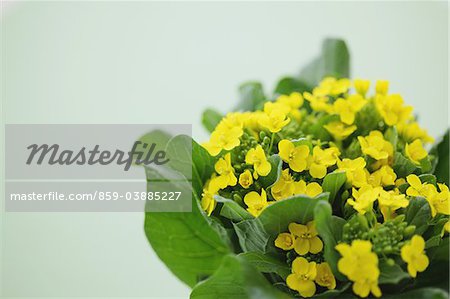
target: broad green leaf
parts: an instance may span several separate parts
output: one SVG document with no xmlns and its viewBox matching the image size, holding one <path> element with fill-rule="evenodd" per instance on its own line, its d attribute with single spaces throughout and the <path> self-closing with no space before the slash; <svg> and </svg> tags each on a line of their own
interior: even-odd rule
<svg viewBox="0 0 450 299">
<path fill-rule="evenodd" d="M 344 41 L 339 39 L 326 39 L 322 45 L 322 50 L 320 56 L 307 65 L 300 73 L 299 79 L 303 81 L 310 86 L 316 86 L 324 77 L 329 76 L 340 78 L 349 78 L 350 74 L 350 56 L 346 45 Z"/>
<path fill-rule="evenodd" d="M 202 123 L 205 128 L 210 132 L 213 132 L 217 125 L 220 121 L 222 119 L 223 115 L 213 109 L 208 109 L 203 112 L 202 117 Z"/>
<path fill-rule="evenodd" d="M 414 172 L 417 168 L 417 167 L 414 163 L 404 156 L 400 152 L 396 152 L 394 155 L 394 163 L 393 168 L 398 177 L 405 177 Z"/>
<path fill-rule="evenodd" d="M 396 294 L 388 295 L 384 295 L 383 298 L 394 299 L 420 299 L 446 299 L 450 298 L 448 292 L 438 288 L 426 287 L 428 288 L 423 288 L 409 291 Z"/>
<path fill-rule="evenodd" d="M 422 197 L 413 197 L 410 201 L 405 213 L 406 217 L 405 219 L 408 224 L 416 226 L 415 233 L 418 234 L 422 234 L 428 227 L 428 222 L 431 218 L 431 212 L 430 207 L 426 199 Z"/>
<path fill-rule="evenodd" d="M 449 184 L 449 141 L 450 131 L 446 131 L 448 132 L 443 136 L 443 138 L 439 143 L 436 148 L 437 153 L 438 157 L 438 162 L 435 169 L 434 173 L 436 176 L 439 182 L 446 183 L 448 186 Z"/>
<path fill-rule="evenodd" d="M 260 273 L 250 264 L 241 257 L 233 255 L 229 255 L 224 258 L 220 267 L 211 277 L 195 286 L 190 296 L 191 299 L 227 299 L 231 298 L 242 299 L 289 299 L 288 295 L 283 293 L 272 286 L 261 273 Z"/>
<path fill-rule="evenodd" d="M 337 263 L 340 257 L 339 253 L 335 250 L 335 246 L 341 241 L 342 235 L 342 230 L 345 223 L 346 223 L 344 219 L 334 216 L 332 216 L 332 209 L 330 204 L 325 201 L 320 201 L 316 206 L 314 210 L 314 218 L 316 229 L 324 244 L 324 256 L 336 278 L 342 281 L 346 278 L 338 271 L 337 267 Z"/>
<path fill-rule="evenodd" d="M 276 273 L 285 280 L 287 276 L 291 273 L 291 269 L 286 263 L 266 254 L 263 254 L 259 252 L 245 252 L 238 255 L 252 265 L 259 271 L 263 273 Z"/>
<path fill-rule="evenodd" d="M 274 94 L 283 94 L 288 95 L 294 92 L 298 92 L 302 93 L 306 91 L 310 91 L 312 87 L 308 85 L 304 82 L 298 79 L 291 77 L 283 77 L 278 83 L 274 91 Z"/>
<path fill-rule="evenodd" d="M 449 237 L 447 237 L 442 239 L 439 246 L 438 247 L 434 247 L 427 250 L 427 254 L 432 261 L 444 261 L 448 263 L 449 259 Z"/>
<path fill-rule="evenodd" d="M 151 148 L 147 146 L 145 149 L 142 144 L 155 144 L 154 152 L 155 151 L 165 150 L 166 146 L 168 142 L 172 137 L 171 135 L 166 132 L 160 130 L 156 130 L 148 133 L 140 137 L 137 141 L 142 142 L 136 148 L 137 153 L 138 151 L 143 153 L 142 157 L 145 157 L 150 149 Z M 133 164 L 135 164 L 138 157 L 134 154 L 133 160 Z M 143 164 L 138 164 L 141 165 Z"/>
<path fill-rule="evenodd" d="M 329 197 L 329 201 L 332 205 L 334 201 L 336 196 L 343 185 L 345 184 L 346 180 L 346 175 L 345 171 L 343 172 L 335 172 L 327 174 L 324 179 L 322 184 L 322 188 L 324 192 L 328 192 L 330 193 Z"/>
<path fill-rule="evenodd" d="M 259 109 L 263 107 L 263 103 L 267 100 L 263 90 L 262 84 L 258 82 L 246 82 L 239 87 L 240 102 L 238 106 L 238 110 L 249 111 L 253 111 Z"/>
<path fill-rule="evenodd" d="M 217 195 L 213 198 L 218 202 L 224 203 L 220 213 L 221 215 L 222 216 L 233 221 L 238 222 L 245 220 L 251 219 L 255 218 L 240 205 L 233 200 L 229 199 Z"/>
<path fill-rule="evenodd" d="M 281 174 L 282 170 L 282 161 L 279 155 L 273 155 L 268 158 L 268 160 L 271 165 L 271 170 L 267 176 L 261 176 L 258 180 L 265 189 L 272 187 L 278 180 Z"/>
<path fill-rule="evenodd" d="M 440 235 L 436 235 L 427 240 L 425 244 L 425 248 L 428 249 L 434 247 L 439 246 L 440 243 L 442 239 Z"/>
<path fill-rule="evenodd" d="M 314 219 L 314 207 L 321 201 L 325 201 L 329 198 L 327 193 L 323 193 L 317 197 L 312 198 L 302 195 L 295 196 L 275 202 L 264 209 L 257 219 L 260 221 L 265 231 L 272 236 L 277 236 L 280 232 L 287 232 L 289 223 L 294 222 L 305 224 Z"/>
<path fill-rule="evenodd" d="M 262 226 L 258 219 L 253 219 L 249 220 L 245 220 L 238 223 L 232 223 L 238 237 L 239 243 L 243 251 L 255 251 L 264 253 L 268 251 L 267 250 L 269 244 L 269 240 L 270 236 L 266 232 Z"/>
<path fill-rule="evenodd" d="M 405 279 L 410 278 L 409 274 L 404 271 L 403 270 L 398 264 L 389 265 L 386 261 L 382 260 L 384 261 L 380 262 L 379 269 L 380 269 L 379 284 L 398 284 L 401 280 Z"/>
</svg>

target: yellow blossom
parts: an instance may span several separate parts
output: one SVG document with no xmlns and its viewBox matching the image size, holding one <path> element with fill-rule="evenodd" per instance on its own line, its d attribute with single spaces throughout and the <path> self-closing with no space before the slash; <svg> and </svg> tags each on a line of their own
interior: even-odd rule
<svg viewBox="0 0 450 299">
<path fill-rule="evenodd" d="M 395 211 L 400 208 L 404 208 L 408 206 L 409 202 L 405 197 L 405 195 L 399 193 L 398 189 L 389 191 L 381 190 L 378 199 L 380 209 L 385 221 L 391 219 L 395 216 Z"/>
<path fill-rule="evenodd" d="M 222 189 L 226 188 L 228 186 L 235 186 L 237 183 L 237 179 L 234 173 L 234 170 L 231 164 L 231 157 L 230 153 L 227 153 L 224 157 L 219 159 L 216 163 L 215 166 L 215 171 L 220 175 L 215 178 L 214 183 L 218 183 L 216 184 Z"/>
<path fill-rule="evenodd" d="M 389 86 L 389 82 L 385 80 L 377 80 L 375 90 L 376 88 L 376 94 L 386 95 L 388 92 Z"/>
<path fill-rule="evenodd" d="M 301 115 L 299 109 L 303 104 L 304 100 L 301 94 L 297 92 L 294 92 L 289 95 L 281 95 L 277 98 L 276 102 L 284 105 L 288 107 L 289 107 L 289 115 L 295 119 L 295 120 L 300 121 Z"/>
<path fill-rule="evenodd" d="M 209 217 L 214 210 L 217 204 L 217 203 L 214 198 L 214 194 L 215 196 L 219 190 L 217 184 L 211 184 L 211 181 L 215 179 L 215 177 L 213 177 L 205 183 L 203 190 L 201 202 L 201 206 L 203 209 L 208 215 Z"/>
<path fill-rule="evenodd" d="M 204 146 L 212 156 L 217 156 L 223 149 L 228 151 L 234 148 L 240 144 L 240 137 L 242 136 L 243 132 L 242 128 L 237 126 L 231 128 L 217 129 L 212 133 L 209 141 L 204 144 Z"/>
<path fill-rule="evenodd" d="M 326 96 L 321 96 L 313 95 L 307 92 L 306 91 L 303 95 L 305 100 L 307 100 L 310 104 L 311 108 L 315 111 L 323 111 L 330 112 L 332 109 L 332 105 L 328 103 L 328 97 Z"/>
<path fill-rule="evenodd" d="M 354 293 L 362 297 L 367 297 L 370 292 L 377 297 L 381 297 L 381 291 L 378 286 L 378 278 L 380 274 L 378 266 L 378 257 L 372 250 L 372 245 L 370 241 L 362 240 L 354 240 L 351 245 L 343 243 L 336 245 L 336 250 L 341 254 L 342 258 L 339 260 L 337 265 L 340 272 L 347 276 L 348 279 L 354 282 L 353 287 Z"/>
<path fill-rule="evenodd" d="M 345 157 L 342 161 L 340 160 L 337 161 L 338 169 L 346 172 L 347 181 L 354 186 L 359 188 L 366 184 L 367 184 L 367 170 L 365 169 L 366 163 L 363 157 L 359 157 L 352 160 Z"/>
<path fill-rule="evenodd" d="M 347 92 L 351 85 L 351 81 L 350 80 L 345 78 L 341 79 L 337 79 L 333 77 L 326 77 L 320 82 L 318 86 L 313 89 L 313 94 L 317 96 L 337 96 L 341 94 L 347 93 Z"/>
<path fill-rule="evenodd" d="M 357 93 L 363 96 L 365 96 L 368 90 L 370 85 L 370 81 L 369 80 L 355 79 L 354 81 L 354 85 Z"/>
<path fill-rule="evenodd" d="M 317 273 L 316 266 L 316 262 L 308 262 L 305 258 L 301 257 L 297 257 L 292 264 L 292 273 L 287 277 L 286 282 L 289 288 L 295 290 L 299 292 L 300 296 L 305 297 L 311 297 L 315 294 L 316 290 L 316 286 L 314 282 Z"/>
<path fill-rule="evenodd" d="M 295 183 L 292 177 L 289 172 L 289 169 L 284 169 L 281 174 L 280 177 L 276 183 L 272 186 L 271 190 L 272 196 L 273 196 L 275 200 L 279 200 L 292 196 L 294 193 L 295 187 Z"/>
<path fill-rule="evenodd" d="M 314 182 L 307 184 L 305 181 L 301 180 L 299 181 L 294 183 L 294 194 L 297 195 L 306 195 L 310 197 L 314 197 L 322 193 L 323 191 L 322 187 L 318 183 Z"/>
<path fill-rule="evenodd" d="M 446 215 L 450 215 L 450 193 L 448 187 L 444 184 L 438 184 L 440 192 L 435 191 L 437 192 L 430 193 L 432 194 L 427 197 L 427 199 L 430 205 L 431 211 L 432 216 L 434 217 L 437 213 Z"/>
<path fill-rule="evenodd" d="M 286 116 L 290 109 L 290 108 L 282 104 L 269 102 L 264 105 L 264 114 L 261 115 L 259 119 L 259 124 L 264 127 L 270 130 L 270 132 L 275 133 L 279 132 L 280 130 L 290 122 L 290 119 Z"/>
<path fill-rule="evenodd" d="M 320 148 L 320 146 L 315 146 L 313 149 L 313 155 L 308 157 L 308 167 L 310 175 L 315 178 L 322 178 L 326 175 L 327 171 L 327 167 L 331 166 L 336 164 L 337 158 L 340 154 L 339 150 L 335 147 L 331 147 L 325 150 Z"/>
<path fill-rule="evenodd" d="M 397 123 L 405 122 L 412 117 L 412 107 L 408 106 L 404 106 L 403 98 L 399 94 L 385 95 L 378 94 L 375 98 L 375 103 L 378 111 L 383 118 L 385 123 L 389 126 L 393 126 L 399 124 Z"/>
<path fill-rule="evenodd" d="M 426 130 L 421 128 L 418 123 L 414 121 L 415 122 L 405 123 L 398 123 L 397 127 L 399 134 L 409 142 L 419 139 L 426 143 L 432 143 L 434 142 L 434 138 L 429 135 Z"/>
<path fill-rule="evenodd" d="M 410 187 L 406 190 L 406 194 L 409 196 L 421 196 L 427 198 L 431 197 L 431 195 L 435 194 L 437 191 L 435 186 L 431 184 L 426 183 L 422 183 L 420 179 L 417 175 L 411 174 L 412 175 L 408 175 L 406 179 Z"/>
<path fill-rule="evenodd" d="M 294 247 L 295 236 L 290 233 L 282 233 L 278 235 L 275 241 L 275 246 L 286 251 L 293 249 Z"/>
<path fill-rule="evenodd" d="M 323 248 L 323 244 L 320 238 L 319 239 L 313 220 L 304 225 L 295 223 L 289 223 L 289 229 L 290 233 L 294 235 L 296 238 L 294 242 L 294 250 L 300 255 L 304 255 L 309 252 L 315 254 L 319 253 Z"/>
<path fill-rule="evenodd" d="M 253 182 L 253 180 L 252 173 L 247 168 L 247 170 L 240 174 L 239 179 L 239 183 L 242 187 L 246 189 L 250 187 L 250 186 Z"/>
<path fill-rule="evenodd" d="M 418 272 L 423 272 L 427 268 L 429 264 L 429 260 L 424 251 L 425 247 L 425 242 L 423 238 L 418 235 L 414 235 L 412 238 L 410 243 L 404 245 L 401 249 L 401 256 L 403 260 L 407 263 L 407 268 L 409 273 L 412 277 L 416 277 Z"/>
<path fill-rule="evenodd" d="M 329 263 L 324 262 L 320 264 L 316 265 L 317 273 L 315 281 L 319 286 L 325 287 L 329 289 L 335 289 L 336 285 L 336 281 L 334 276 L 328 264 Z"/>
<path fill-rule="evenodd" d="M 354 123 L 356 113 L 365 105 L 366 101 L 360 94 L 354 94 L 356 95 L 351 95 L 346 99 L 339 98 L 334 102 L 333 107 L 333 112 L 339 115 L 341 122 L 346 123 L 344 124 L 350 125 Z"/>
<path fill-rule="evenodd" d="M 258 192 L 253 191 L 246 194 L 244 198 L 244 203 L 248 206 L 247 211 L 251 214 L 256 217 L 264 210 L 264 208 L 268 206 L 267 197 L 266 193 L 264 189 L 261 189 L 261 194 L 256 193 Z"/>
<path fill-rule="evenodd" d="M 368 183 L 375 187 L 380 186 L 388 186 L 395 185 L 395 183 L 397 176 L 393 169 L 388 165 L 383 165 L 381 168 L 371 174 L 369 178 Z"/>
<path fill-rule="evenodd" d="M 393 156 L 393 147 L 391 143 L 385 140 L 381 132 L 379 131 L 371 131 L 369 135 L 365 137 L 358 136 L 358 140 L 361 146 L 363 153 L 370 156 L 376 160 L 388 159 L 388 158 Z"/>
<path fill-rule="evenodd" d="M 367 212 L 371 210 L 373 206 L 373 202 L 377 199 L 381 189 L 379 186 L 375 188 L 370 185 L 363 185 L 358 191 L 353 187 L 352 195 L 354 199 L 348 199 L 347 202 L 350 205 L 359 213 L 363 215 Z"/>
<path fill-rule="evenodd" d="M 345 139 L 353 133 L 357 128 L 355 125 L 348 126 L 343 123 L 339 121 L 335 121 L 327 124 L 323 126 L 333 137 L 334 139 L 339 140 L 343 140 Z"/>
<path fill-rule="evenodd" d="M 405 146 L 405 153 L 408 158 L 414 163 L 419 165 L 421 160 L 427 157 L 428 153 L 427 152 L 423 147 L 422 141 L 420 139 L 416 139 L 416 140 L 409 144 L 407 143 Z"/>
<path fill-rule="evenodd" d="M 271 169 L 271 165 L 267 160 L 264 150 L 263 150 L 261 145 L 257 145 L 256 148 L 253 148 L 248 151 L 245 158 L 245 162 L 248 164 L 253 165 L 254 168 L 257 174 L 261 176 L 267 176 L 269 173 Z"/>
<path fill-rule="evenodd" d="M 295 146 L 291 141 L 284 139 L 279 142 L 278 146 L 279 150 L 279 154 L 281 158 L 284 162 L 288 163 L 291 169 L 297 172 L 301 172 L 306 169 L 307 165 L 306 159 L 308 156 L 310 151 L 308 146 L 304 145 Z"/>
</svg>

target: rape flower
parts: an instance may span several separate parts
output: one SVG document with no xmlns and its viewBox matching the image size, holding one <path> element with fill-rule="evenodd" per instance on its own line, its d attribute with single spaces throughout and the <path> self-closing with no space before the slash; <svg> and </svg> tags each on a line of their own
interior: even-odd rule
<svg viewBox="0 0 450 299">
<path fill-rule="evenodd" d="M 297 182 L 294 182 L 294 194 L 297 195 L 301 194 L 302 195 L 306 195 L 310 197 L 314 197 L 322 193 L 323 191 L 322 187 L 318 183 L 314 182 L 307 184 L 305 181 L 301 180 Z"/>
<path fill-rule="evenodd" d="M 327 167 L 334 165 L 337 161 L 337 156 L 341 155 L 337 148 L 333 147 L 326 149 L 321 149 L 320 146 L 315 146 L 313 149 L 313 155 L 308 157 L 308 167 L 310 175 L 315 178 L 322 178 L 326 175 L 327 171 Z"/>
<path fill-rule="evenodd" d="M 377 199 L 381 189 L 380 187 L 375 187 L 375 188 L 370 185 L 363 185 L 358 191 L 353 187 L 352 195 L 354 199 L 348 199 L 347 202 L 350 205 L 359 213 L 363 215 L 368 211 L 372 209 L 373 205 L 373 202 Z"/>
<path fill-rule="evenodd" d="M 240 144 L 240 138 L 243 133 L 242 127 L 236 127 L 221 129 L 216 129 L 211 135 L 209 142 L 205 143 L 204 146 L 212 156 L 217 156 L 223 149 L 228 151 L 231 150 Z"/>
<path fill-rule="evenodd" d="M 377 80 L 375 90 L 376 90 L 376 94 L 385 95 L 388 93 L 389 83 L 389 81 L 383 80 Z"/>
<path fill-rule="evenodd" d="M 433 185 L 426 183 L 422 183 L 420 179 L 417 175 L 411 174 L 412 175 L 408 175 L 406 179 L 410 187 L 406 190 L 406 194 L 409 196 L 421 196 L 427 198 L 436 193 L 437 191 L 434 185 Z"/>
<path fill-rule="evenodd" d="M 313 220 L 304 225 L 295 223 L 289 223 L 289 229 L 290 233 L 296 237 L 294 244 L 294 250 L 300 255 L 304 255 L 309 252 L 315 254 L 320 252 L 323 248 L 323 244 L 320 238 L 319 239 Z"/>
<path fill-rule="evenodd" d="M 403 98 L 399 94 L 385 95 L 378 94 L 375 98 L 375 103 L 378 111 L 383 118 L 385 123 L 389 126 L 393 126 L 399 123 L 404 122 L 410 119 L 412 115 L 411 116 L 412 111 L 412 107 L 408 106 L 404 106 Z"/>
<path fill-rule="evenodd" d="M 316 290 L 316 286 L 314 282 L 317 273 L 316 266 L 316 262 L 308 262 L 305 258 L 301 257 L 297 257 L 292 264 L 292 274 L 289 275 L 286 280 L 288 287 L 299 292 L 300 296 L 305 297 L 311 297 L 315 294 Z"/>
<path fill-rule="evenodd" d="M 334 276 L 328 264 L 329 263 L 324 262 L 320 264 L 316 265 L 317 273 L 315 281 L 319 286 L 325 287 L 329 289 L 335 289 L 336 285 L 336 281 Z"/>
<path fill-rule="evenodd" d="M 211 214 L 214 210 L 217 204 L 217 203 L 214 198 L 214 195 L 216 195 L 219 189 L 216 184 L 211 184 L 211 181 L 215 179 L 215 177 L 213 177 L 205 183 L 205 184 L 202 195 L 201 204 L 202 209 L 210 216 Z"/>
<path fill-rule="evenodd" d="M 378 199 L 379 206 L 382 214 L 385 221 L 391 219 L 395 216 L 395 211 L 400 208 L 404 208 L 408 206 L 409 202 L 406 198 L 404 194 L 399 194 L 398 189 L 389 191 L 381 190 Z"/>
<path fill-rule="evenodd" d="M 401 257 L 407 264 L 408 273 L 414 278 L 417 276 L 417 272 L 423 272 L 427 268 L 429 264 L 429 260 L 424 251 L 425 247 L 425 242 L 423 238 L 418 235 L 414 235 L 409 243 L 404 245 L 401 249 Z"/>
<path fill-rule="evenodd" d="M 368 90 L 370 85 L 370 81 L 369 80 L 355 79 L 354 81 L 354 85 L 357 93 L 364 97 L 366 94 Z"/>
<path fill-rule="evenodd" d="M 432 216 L 434 217 L 438 213 L 446 215 L 450 215 L 450 195 L 449 188 L 444 184 L 438 184 L 440 191 L 441 192 L 432 192 L 427 198 L 428 201 L 430 205 L 431 211 Z"/>
<path fill-rule="evenodd" d="M 342 160 L 337 160 L 338 170 L 345 171 L 348 182 L 354 186 L 359 188 L 366 184 L 367 184 L 367 170 L 365 169 L 366 163 L 363 157 L 359 157 L 353 160 L 346 158 Z"/>
<path fill-rule="evenodd" d="M 310 104 L 311 108 L 315 111 L 322 111 L 329 112 L 332 110 L 332 106 L 328 102 L 329 100 L 327 96 L 319 96 L 311 94 L 307 92 L 306 91 L 303 95 L 304 99 L 308 101 Z"/>
<path fill-rule="evenodd" d="M 381 297 L 381 291 L 378 286 L 378 278 L 380 274 L 378 266 L 378 257 L 372 250 L 372 245 L 370 241 L 362 240 L 354 240 L 351 245 L 343 243 L 336 245 L 336 250 L 341 254 L 342 258 L 339 260 L 337 265 L 340 272 L 347 276 L 348 279 L 354 282 L 353 287 L 354 293 L 362 297 L 367 297 L 370 292 L 377 297 Z"/>
<path fill-rule="evenodd" d="M 264 189 L 261 189 L 261 194 L 256 193 L 258 192 L 253 191 L 246 194 L 244 198 L 244 203 L 248 206 L 247 211 L 251 214 L 256 217 L 260 215 L 260 214 L 264 209 L 264 208 L 268 206 L 267 197 L 266 193 Z"/>
<path fill-rule="evenodd" d="M 375 187 L 380 186 L 388 186 L 395 185 L 395 183 L 397 176 L 393 169 L 388 165 L 383 165 L 381 168 L 371 174 L 369 178 L 368 183 Z"/>
<path fill-rule="evenodd" d="M 293 249 L 294 247 L 295 236 L 290 233 L 282 233 L 278 235 L 275 241 L 275 246 L 286 251 Z"/>
<path fill-rule="evenodd" d="M 356 113 L 364 106 L 366 102 L 364 98 L 358 94 L 354 94 L 356 95 L 351 95 L 346 99 L 339 98 L 334 102 L 333 107 L 333 112 L 339 115 L 341 122 L 351 126 L 354 122 Z"/>
<path fill-rule="evenodd" d="M 295 187 L 295 183 L 292 177 L 289 172 L 289 169 L 284 169 L 281 174 L 280 177 L 276 183 L 272 186 L 271 191 L 272 195 L 276 201 L 277 200 L 278 200 L 286 198 L 292 196 L 294 193 Z"/>
<path fill-rule="evenodd" d="M 250 186 L 253 182 L 253 180 L 252 173 L 247 168 L 247 170 L 240 174 L 239 179 L 239 183 L 242 187 L 246 189 L 250 187 Z"/>
<path fill-rule="evenodd" d="M 301 172 L 306 169 L 307 165 L 306 160 L 308 156 L 310 151 L 308 146 L 304 145 L 295 146 L 291 141 L 284 139 L 279 142 L 278 146 L 279 150 L 279 154 L 281 158 L 284 162 L 288 163 L 291 169 L 297 172 Z"/>
<path fill-rule="evenodd" d="M 260 115 L 259 124 L 264 127 L 270 130 L 270 132 L 275 133 L 279 132 L 280 130 L 290 122 L 290 118 L 285 115 L 289 112 L 290 108 L 284 105 L 275 103 L 268 102 L 264 106 L 264 114 Z"/>
<path fill-rule="evenodd" d="M 393 156 L 393 148 L 391 143 L 385 140 L 381 132 L 379 131 L 371 131 L 367 137 L 358 136 L 358 140 L 361 146 L 363 153 L 377 160 L 387 159 Z"/>
<path fill-rule="evenodd" d="M 333 137 L 336 140 L 343 140 L 345 139 L 353 133 L 357 128 L 355 125 L 348 126 L 343 123 L 339 121 L 334 121 L 336 122 L 331 122 L 323 126 Z"/>
<path fill-rule="evenodd" d="M 257 174 L 261 176 L 267 176 L 271 170 L 271 165 L 267 160 L 264 150 L 263 150 L 261 145 L 257 145 L 256 148 L 253 148 L 248 151 L 245 158 L 245 162 L 248 164 L 253 165 L 254 168 Z"/>
<path fill-rule="evenodd" d="M 427 157 L 428 153 L 427 152 L 423 147 L 422 141 L 420 139 L 416 139 L 416 140 L 409 144 L 407 143 L 405 146 L 405 153 L 408 158 L 414 163 L 416 164 L 420 164 L 420 161 L 426 157 Z"/>
<path fill-rule="evenodd" d="M 234 170 L 231 164 L 231 157 L 230 153 L 227 153 L 224 157 L 219 159 L 216 163 L 215 166 L 215 171 L 220 175 L 215 178 L 213 182 L 219 186 L 221 190 L 222 189 L 226 188 L 228 186 L 235 186 L 237 183 L 237 179 L 234 173 Z"/>
<path fill-rule="evenodd" d="M 294 92 L 289 95 L 281 95 L 277 98 L 276 102 L 284 105 L 288 107 L 289 107 L 289 115 L 291 116 L 298 121 L 300 121 L 301 115 L 299 108 L 303 105 L 304 101 L 304 100 L 301 94 L 297 92 Z"/>
<path fill-rule="evenodd" d="M 326 77 L 320 82 L 318 86 L 313 89 L 313 94 L 317 96 L 337 96 L 341 94 L 347 93 L 348 89 L 350 88 L 351 84 L 350 80 L 345 78 L 341 79 L 337 79 L 332 77 Z"/>
<path fill-rule="evenodd" d="M 434 142 L 434 138 L 429 135 L 426 130 L 422 129 L 417 122 L 413 121 L 415 122 L 403 123 L 399 123 L 397 126 L 398 131 L 401 136 L 409 142 L 414 140 L 419 139 L 426 143 L 432 143 Z"/>
</svg>

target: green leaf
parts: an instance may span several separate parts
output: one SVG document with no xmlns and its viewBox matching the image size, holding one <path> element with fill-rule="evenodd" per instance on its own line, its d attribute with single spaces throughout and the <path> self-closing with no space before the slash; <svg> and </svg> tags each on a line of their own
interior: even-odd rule
<svg viewBox="0 0 450 299">
<path fill-rule="evenodd" d="M 382 260 L 384 261 L 380 262 L 379 269 L 380 269 L 379 284 L 398 284 L 401 280 L 406 279 L 410 277 L 398 264 L 389 265 L 386 261 Z"/>
<path fill-rule="evenodd" d="M 425 248 L 428 249 L 434 247 L 439 246 L 440 243 L 442 239 L 440 235 L 436 235 L 427 240 L 425 244 Z"/>
<path fill-rule="evenodd" d="M 311 86 L 300 80 L 292 77 L 283 77 L 278 83 L 274 91 L 275 94 L 283 94 L 288 95 L 294 92 L 298 92 L 302 93 L 306 91 L 310 91 L 311 90 Z"/>
<path fill-rule="evenodd" d="M 394 155 L 394 163 L 393 168 L 398 177 L 405 177 L 414 172 L 417 168 L 417 166 L 411 161 L 404 156 L 400 152 L 396 152 Z"/>
<path fill-rule="evenodd" d="M 141 152 L 144 154 L 141 156 L 145 157 L 150 149 L 150 147 L 143 148 L 143 144 L 155 144 L 154 152 L 155 151 L 165 150 L 166 146 L 168 142 L 172 137 L 171 135 L 166 132 L 160 130 L 156 130 L 145 134 L 145 135 L 141 136 L 137 141 L 142 143 L 136 147 L 136 152 Z M 135 164 L 137 158 L 135 155 L 133 158 L 133 164 Z M 141 165 L 143 164 L 138 164 Z"/>
<path fill-rule="evenodd" d="M 324 255 L 325 259 L 328 263 L 335 277 L 342 281 L 347 279 L 337 270 L 337 263 L 340 257 L 339 253 L 335 250 L 335 246 L 341 241 L 342 235 L 342 230 L 345 223 L 346 223 L 344 219 L 334 216 L 332 216 L 332 209 L 330 204 L 325 201 L 320 201 L 316 206 L 314 210 L 314 215 L 315 225 L 319 235 L 324 243 Z"/>
<path fill-rule="evenodd" d="M 422 183 L 427 183 L 435 185 L 437 181 L 435 176 L 431 174 L 421 174 L 423 175 L 419 175 L 419 179 L 420 179 Z"/>
<path fill-rule="evenodd" d="M 351 284 L 349 283 L 345 283 L 339 288 L 334 289 L 330 290 L 326 290 L 325 292 L 318 294 L 315 295 L 314 298 L 344 298 L 339 296 L 347 290 Z M 347 295 L 345 298 L 347 299 L 352 298 Z"/>
<path fill-rule="evenodd" d="M 221 113 L 220 113 L 215 110 L 211 109 L 208 109 L 204 111 L 202 115 L 202 123 L 205 128 L 210 132 L 213 132 L 217 125 L 223 117 Z"/>
<path fill-rule="evenodd" d="M 396 127 L 389 127 L 384 134 L 384 138 L 391 143 L 394 149 L 395 150 L 397 146 L 398 138 L 398 133 Z"/>
<path fill-rule="evenodd" d="M 445 291 L 441 289 L 437 288 L 427 287 L 428 288 L 423 288 L 409 291 L 396 294 L 388 295 L 384 295 L 383 298 L 394 299 L 413 299 L 417 298 L 424 299 L 447 299 L 449 298 L 449 294 Z"/>
<path fill-rule="evenodd" d="M 199 283 L 193 290 L 190 296 L 191 299 L 226 299 L 230 298 L 243 299 L 288 299 L 290 296 L 279 291 L 270 284 L 261 273 L 260 273 L 242 257 L 232 255 L 228 255 L 224 259 L 219 269 L 208 279 Z"/>
<path fill-rule="evenodd" d="M 330 193 L 329 197 L 329 201 L 332 205 L 334 201 L 337 194 L 346 181 L 346 175 L 345 171 L 343 172 L 336 172 L 330 173 L 326 175 L 323 181 L 322 188 L 324 192 L 328 192 Z"/>
<path fill-rule="evenodd" d="M 258 82 L 246 82 L 239 87 L 240 101 L 239 105 L 237 110 L 249 111 L 253 111 L 262 108 L 265 101 L 266 101 L 266 97 L 263 90 L 262 84 Z"/>
<path fill-rule="evenodd" d="M 271 165 L 271 170 L 267 176 L 261 176 L 258 181 L 265 189 L 272 187 L 278 180 L 281 175 L 282 169 L 282 161 L 279 155 L 273 155 L 268 158 L 268 160 Z"/>
<path fill-rule="evenodd" d="M 428 222 L 431 218 L 431 210 L 429 205 L 426 199 L 422 197 L 413 197 L 410 201 L 405 213 L 406 217 L 405 219 L 408 224 L 416 226 L 415 234 L 422 234 L 426 230 L 428 226 Z"/>
<path fill-rule="evenodd" d="M 446 131 L 448 132 L 443 136 L 443 138 L 439 143 L 436 148 L 438 157 L 438 162 L 435 169 L 434 173 L 436 176 L 439 182 L 442 182 L 448 185 L 449 185 L 449 141 L 450 131 Z"/>
<path fill-rule="evenodd" d="M 326 39 L 322 45 L 322 50 L 320 56 L 307 65 L 300 73 L 299 79 L 311 86 L 316 86 L 325 76 L 332 76 L 338 78 L 350 78 L 350 56 L 346 45 L 344 41 L 339 39 Z"/>
<path fill-rule="evenodd" d="M 438 247 L 434 247 L 427 250 L 427 254 L 432 261 L 446 261 L 448 264 L 449 258 L 449 237 L 447 237 L 442 239 L 439 246 Z"/>
<path fill-rule="evenodd" d="M 277 259 L 262 253 L 258 252 L 246 252 L 239 254 L 239 256 L 252 265 L 259 271 L 263 273 L 276 273 L 285 280 L 287 276 L 291 273 L 290 267 L 284 262 L 282 262 Z"/>
<path fill-rule="evenodd" d="M 239 243 L 243 251 L 255 251 L 264 253 L 268 251 L 267 250 L 269 244 L 269 240 L 270 236 L 266 232 L 257 218 L 250 220 L 245 220 L 238 223 L 232 223 L 238 237 Z"/>
<path fill-rule="evenodd" d="M 220 215 L 226 218 L 236 222 L 239 222 L 245 220 L 251 219 L 255 218 L 240 205 L 236 202 L 230 199 L 228 199 L 217 195 L 213 198 L 218 202 L 222 202 L 223 206 L 221 210 Z"/>
</svg>

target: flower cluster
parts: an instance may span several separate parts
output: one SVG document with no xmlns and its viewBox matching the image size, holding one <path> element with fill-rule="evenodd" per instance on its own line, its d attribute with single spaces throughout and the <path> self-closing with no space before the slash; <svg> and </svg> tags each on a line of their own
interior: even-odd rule
<svg viewBox="0 0 450 299">
<path fill-rule="evenodd" d="M 295 253 L 295 259 L 286 259 L 292 272 L 284 280 L 287 287 L 298 292 L 303 297 L 310 297 L 317 293 L 336 288 L 339 284 L 350 280 L 354 294 L 362 297 L 382 295 L 381 264 L 396 264 L 413 278 L 428 268 L 429 260 L 425 251 L 427 240 L 443 238 L 449 227 L 450 203 L 450 190 L 444 183 L 437 183 L 432 171 L 437 159 L 429 150 L 429 145 L 435 141 L 416 121 L 411 107 L 406 105 L 399 94 L 390 94 L 388 81 L 377 81 L 373 93 L 369 93 L 370 81 L 339 79 L 328 77 L 309 92 L 294 92 L 276 96 L 273 101 L 265 101 L 256 111 L 232 112 L 222 118 L 203 146 L 215 160 L 214 172 L 203 188 L 201 205 L 208 215 L 220 217 L 223 204 L 218 198 L 231 199 L 253 217 L 260 217 L 268 207 L 286 199 L 314 198 L 319 202 L 326 193 L 334 216 L 339 218 L 342 224 L 341 235 L 335 236 L 336 244 L 327 244 L 316 228 L 319 224 L 314 221 L 303 223 L 299 220 L 290 223 L 286 231 L 272 237 L 274 247 L 285 255 Z M 411 216 L 418 206 L 426 212 L 426 224 L 422 228 Z M 340 259 L 332 260 L 322 250 L 329 245 Z M 335 175 L 343 175 L 343 181 L 333 181 Z M 342 276 L 341 283 L 334 278 Z"/>
</svg>

